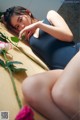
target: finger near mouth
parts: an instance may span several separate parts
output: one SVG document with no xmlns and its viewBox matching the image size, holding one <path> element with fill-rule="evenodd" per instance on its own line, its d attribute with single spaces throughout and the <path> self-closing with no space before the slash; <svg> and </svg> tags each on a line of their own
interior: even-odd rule
<svg viewBox="0 0 80 120">
<path fill-rule="evenodd" d="M 28 39 L 32 34 L 31 30 L 28 34 Z"/>
</svg>

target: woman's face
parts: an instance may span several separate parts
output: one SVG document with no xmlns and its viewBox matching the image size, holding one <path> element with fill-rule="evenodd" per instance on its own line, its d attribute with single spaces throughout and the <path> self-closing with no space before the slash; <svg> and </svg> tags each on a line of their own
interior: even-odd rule
<svg viewBox="0 0 80 120">
<path fill-rule="evenodd" d="M 18 32 L 22 30 L 25 26 L 27 26 L 31 24 L 31 17 L 27 15 L 13 15 L 11 18 L 11 23 L 14 28 L 17 28 L 15 29 L 19 31 Z"/>
</svg>

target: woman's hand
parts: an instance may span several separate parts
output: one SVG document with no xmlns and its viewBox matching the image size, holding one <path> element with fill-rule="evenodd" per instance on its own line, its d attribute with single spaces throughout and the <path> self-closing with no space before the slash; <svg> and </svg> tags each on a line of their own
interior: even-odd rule
<svg viewBox="0 0 80 120">
<path fill-rule="evenodd" d="M 26 38 L 29 39 L 30 37 L 35 31 L 38 27 L 39 22 L 37 22 L 32 24 L 28 26 L 27 26 L 23 29 L 20 31 L 19 35 L 19 39 L 21 39 L 23 34 L 26 33 Z"/>
</svg>

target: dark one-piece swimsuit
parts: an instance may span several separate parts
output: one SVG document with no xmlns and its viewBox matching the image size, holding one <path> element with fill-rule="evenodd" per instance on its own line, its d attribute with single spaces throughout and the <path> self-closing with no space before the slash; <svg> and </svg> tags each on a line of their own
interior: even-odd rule
<svg viewBox="0 0 80 120">
<path fill-rule="evenodd" d="M 55 38 L 47 33 L 40 29 L 39 32 L 39 38 L 35 38 L 34 36 L 31 36 L 29 42 L 31 48 L 34 53 L 35 54 L 47 65 L 49 69 L 53 70 L 54 69 L 64 69 L 65 67 L 68 63 L 79 50 L 80 46 L 80 43 L 75 44 L 74 42 L 69 42 L 61 41 Z M 42 22 L 49 25 L 51 25 L 49 21 L 48 22 L 47 18 Z"/>
</svg>

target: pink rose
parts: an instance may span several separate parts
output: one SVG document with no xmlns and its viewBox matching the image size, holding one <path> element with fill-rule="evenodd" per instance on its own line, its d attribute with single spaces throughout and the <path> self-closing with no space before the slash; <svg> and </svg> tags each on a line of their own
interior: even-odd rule
<svg viewBox="0 0 80 120">
<path fill-rule="evenodd" d="M 10 43 L 8 43 L 0 41 L 0 50 L 6 50 L 6 51 L 10 49 L 12 49 L 12 44 Z"/>
<path fill-rule="evenodd" d="M 16 117 L 15 120 L 34 120 L 34 117 L 33 119 L 34 115 L 32 109 L 28 106 L 24 106 L 19 112 Z"/>
</svg>

